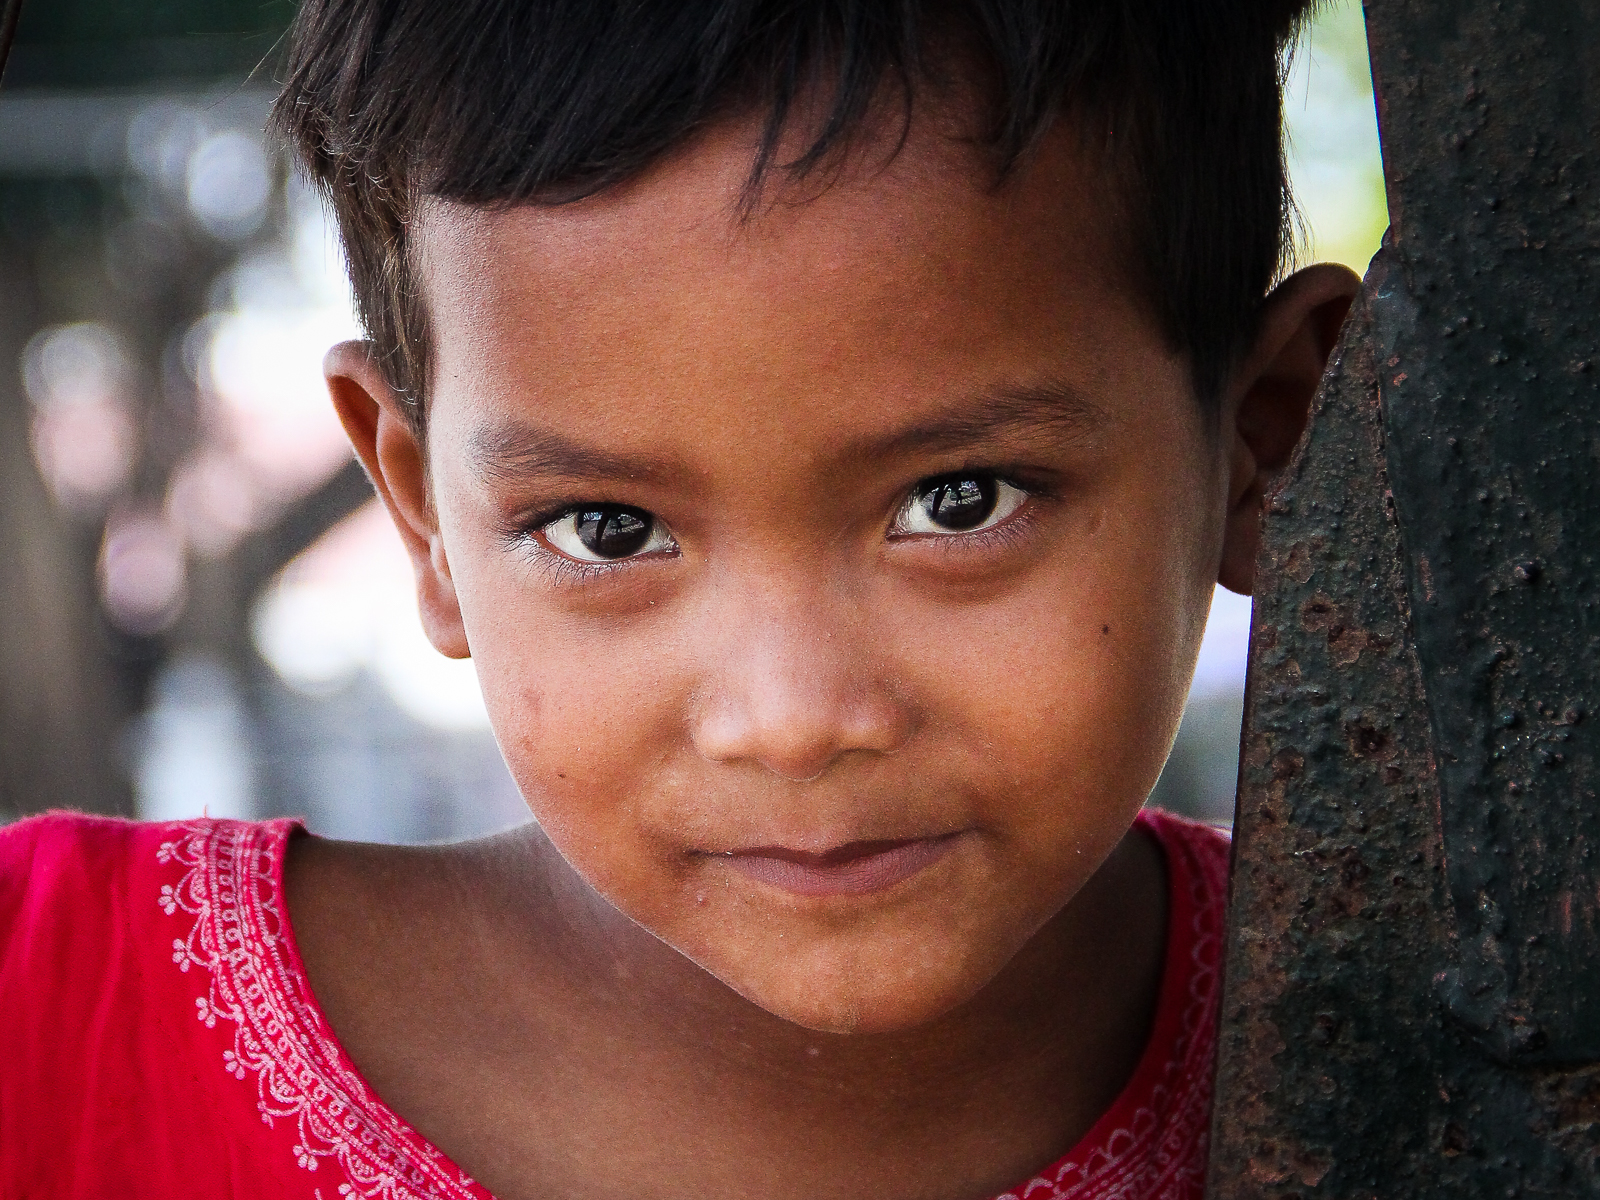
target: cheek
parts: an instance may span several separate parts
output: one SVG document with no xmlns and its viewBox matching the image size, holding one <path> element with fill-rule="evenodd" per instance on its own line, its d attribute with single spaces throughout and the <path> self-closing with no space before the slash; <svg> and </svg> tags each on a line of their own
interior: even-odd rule
<svg viewBox="0 0 1600 1200">
<path fill-rule="evenodd" d="M 968 760 L 962 774 L 975 781 L 992 780 L 1009 819 L 1050 841 L 1118 837 L 1157 779 L 1182 713 L 1211 588 L 1203 531 L 1182 528 L 1187 522 L 1160 521 L 1144 504 L 1106 504 L 1085 523 L 1093 528 L 1003 602 L 920 614 L 895 631 L 896 672 L 930 718 L 929 739 L 947 743 Z"/>
<path fill-rule="evenodd" d="M 516 780 L 539 818 L 551 833 L 562 818 L 551 807 L 567 808 L 588 798 L 606 797 L 610 809 L 627 800 L 633 788 L 630 782 L 670 744 L 677 708 L 667 700 L 675 690 L 663 677 L 659 662 L 629 661 L 596 639 L 570 636 L 569 630 L 520 626 L 514 629 L 488 630 L 483 643 L 493 647 L 479 656 L 478 669 L 493 727 Z M 587 803 L 600 809 L 597 798 Z"/>
<path fill-rule="evenodd" d="M 550 841 L 587 884 L 631 916 L 653 926 L 681 900 L 682 849 L 677 836 L 695 825 L 696 792 L 675 768 L 681 707 L 674 700 L 681 690 L 622 655 L 607 656 L 605 646 L 591 646 L 588 638 L 541 637 L 522 630 L 500 635 L 479 671 L 493 728 L 512 775 L 533 816 Z"/>
<path fill-rule="evenodd" d="M 1020 603 L 1016 612 L 987 612 L 977 619 L 942 621 L 938 647 L 923 645 L 901 673 L 915 691 L 929 697 L 930 738 L 950 745 L 970 761 L 962 773 L 997 793 L 995 802 L 1066 829 L 1079 827 L 1081 820 L 1063 821 L 1063 808 L 1079 809 L 1092 822 L 1097 811 L 1115 825 L 1120 810 L 1136 808 L 1156 776 L 1182 699 L 1182 683 L 1141 661 L 1139 642 L 1146 642 L 1148 630 L 1137 632 L 1111 596 L 1065 588 L 1058 594 Z M 926 752 L 938 756 L 942 748 L 933 745 Z"/>
<path fill-rule="evenodd" d="M 610 847 L 620 848 L 631 838 L 629 816 L 640 812 L 639 783 L 673 743 L 681 717 L 683 684 L 674 667 L 675 655 L 659 653 L 672 643 L 646 621 L 605 622 L 567 613 L 538 599 L 548 583 L 530 576 L 530 569 L 497 545 L 473 545 L 458 537 L 449 555 L 468 639 L 494 732 L 515 781 L 539 823 L 577 865 Z M 584 862 L 583 874 L 605 873 L 603 862 Z"/>
</svg>

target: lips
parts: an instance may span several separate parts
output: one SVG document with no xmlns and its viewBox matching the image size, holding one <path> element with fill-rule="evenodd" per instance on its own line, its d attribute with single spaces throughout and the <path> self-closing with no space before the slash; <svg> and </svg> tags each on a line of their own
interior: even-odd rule
<svg viewBox="0 0 1600 1200">
<path fill-rule="evenodd" d="M 802 896 L 834 896 L 863 895 L 885 890 L 929 867 L 951 849 L 958 834 L 906 840 L 853 842 L 822 853 L 797 851 L 782 847 L 760 847 L 720 854 L 713 857 L 747 877 L 789 893 Z"/>
</svg>

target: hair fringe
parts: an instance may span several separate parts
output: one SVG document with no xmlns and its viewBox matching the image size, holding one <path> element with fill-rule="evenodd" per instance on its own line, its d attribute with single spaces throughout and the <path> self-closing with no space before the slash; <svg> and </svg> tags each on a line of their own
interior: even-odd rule
<svg viewBox="0 0 1600 1200">
<path fill-rule="evenodd" d="M 462 0 L 304 0 L 291 31 L 284 83 L 270 126 L 289 145 L 336 215 L 360 312 L 380 365 L 423 429 L 429 364 L 427 317 L 416 274 L 411 232 L 420 203 L 427 196 L 485 207 L 572 203 L 621 183 L 733 110 L 764 113 L 739 212 L 748 220 L 774 175 L 803 180 L 839 169 L 864 129 L 899 111 L 898 153 L 923 93 L 973 84 L 998 186 L 1068 112 L 1123 181 L 1127 256 L 1169 343 L 1188 356 L 1199 398 L 1212 402 L 1252 335 L 1264 294 L 1294 260 L 1298 216 L 1287 184 L 1280 97 L 1290 47 L 1320 0 Z M 804 117 L 804 147 L 786 159 L 780 152 Z"/>
</svg>

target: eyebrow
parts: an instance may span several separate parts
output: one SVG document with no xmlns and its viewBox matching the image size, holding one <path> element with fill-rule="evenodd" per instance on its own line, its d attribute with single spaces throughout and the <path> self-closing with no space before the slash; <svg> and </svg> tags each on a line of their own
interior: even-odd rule
<svg viewBox="0 0 1600 1200">
<path fill-rule="evenodd" d="M 579 479 L 616 478 L 651 481 L 669 473 L 669 465 L 659 459 L 615 454 L 548 429 L 515 421 L 482 426 L 469 439 L 469 454 L 480 471 L 491 478 L 506 480 L 538 476 Z"/>
<path fill-rule="evenodd" d="M 1065 439 L 1081 438 L 1105 422 L 1105 412 L 1072 386 L 1059 381 L 1036 385 L 1007 387 L 953 402 L 943 411 L 915 424 L 880 437 L 865 439 L 847 448 L 847 457 L 869 460 L 906 456 L 911 454 L 947 452 L 1009 436 L 1044 433 Z"/>
<path fill-rule="evenodd" d="M 1104 411 L 1068 384 L 1049 384 L 1004 388 L 950 402 L 944 410 L 906 427 L 844 444 L 838 457 L 847 461 L 878 461 L 917 454 L 944 453 L 1010 436 L 1043 434 L 1068 439 L 1080 438 L 1104 422 Z M 690 474 L 683 466 L 664 459 L 615 453 L 544 427 L 515 420 L 482 426 L 469 437 L 469 454 L 480 472 L 494 479 L 510 480 L 541 476 L 574 479 L 612 478 L 652 482 L 668 476 Z"/>
</svg>

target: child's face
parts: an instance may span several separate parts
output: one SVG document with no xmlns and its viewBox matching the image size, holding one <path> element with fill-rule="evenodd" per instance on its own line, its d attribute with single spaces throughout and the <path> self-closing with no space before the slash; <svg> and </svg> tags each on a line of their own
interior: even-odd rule
<svg viewBox="0 0 1600 1200">
<path fill-rule="evenodd" d="M 999 192 L 968 149 L 918 128 L 903 153 L 738 222 L 734 210 L 749 163 L 753 126 L 731 125 L 633 184 L 576 205 L 485 213 L 439 202 L 424 213 L 421 264 L 434 351 L 425 485 L 411 438 L 371 369 L 329 370 L 380 398 L 365 450 L 418 558 L 425 619 L 441 650 L 473 655 L 501 747 L 540 825 L 576 871 L 620 910 L 761 1007 L 813 1029 L 883 1031 L 924 1023 L 972 997 L 1076 894 L 1123 837 L 1161 767 L 1180 715 L 1238 487 L 1233 440 L 1209 431 L 1186 375 L 1118 267 L 1108 186 L 1082 169 L 1064 135 Z"/>
</svg>

